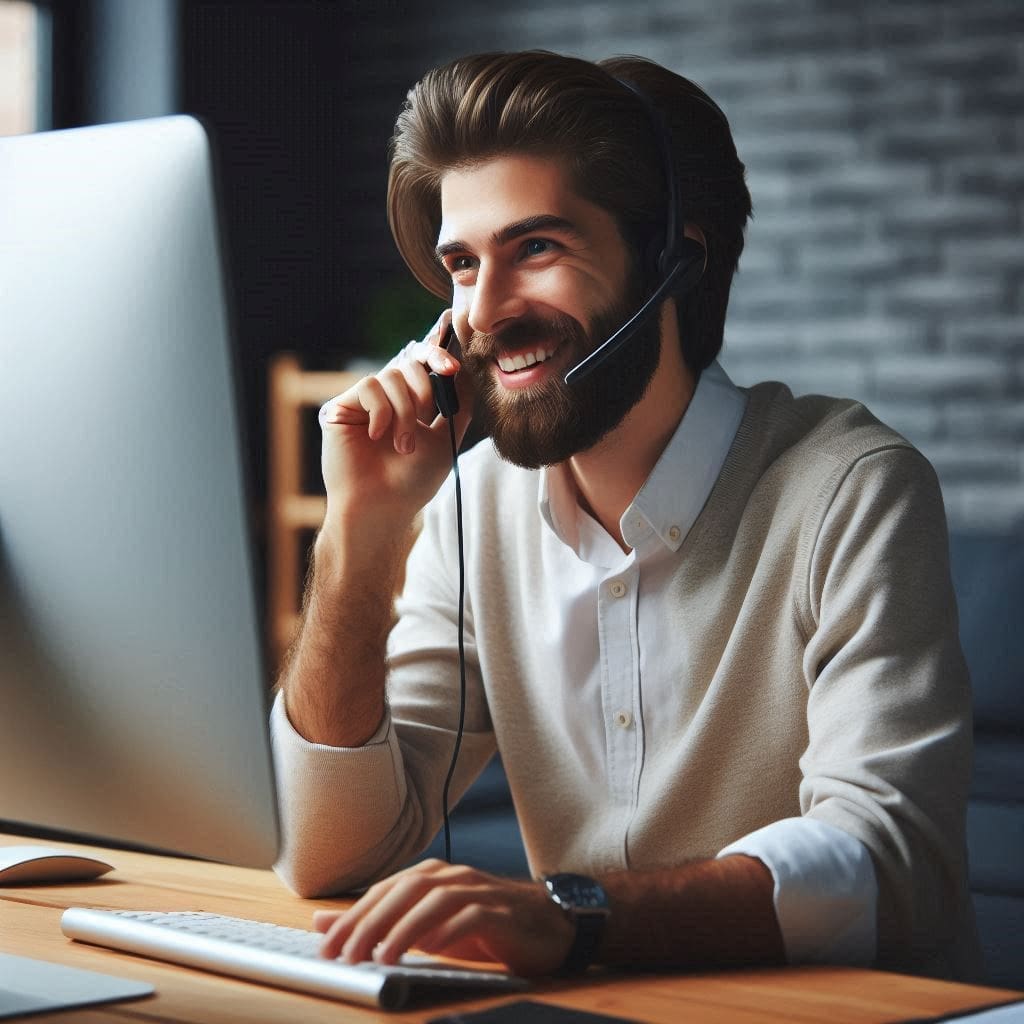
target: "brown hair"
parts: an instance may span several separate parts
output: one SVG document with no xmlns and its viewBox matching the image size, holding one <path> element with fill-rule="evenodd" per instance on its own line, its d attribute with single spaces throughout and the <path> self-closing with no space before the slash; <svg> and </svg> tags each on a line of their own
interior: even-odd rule
<svg viewBox="0 0 1024 1024">
<path fill-rule="evenodd" d="M 698 285 L 677 303 L 685 361 L 697 372 L 707 366 L 721 349 L 730 286 L 744 242 L 743 233 L 752 205 L 725 115 L 696 84 L 638 56 L 613 58 L 599 64 L 542 51 L 470 55 L 428 72 L 411 90 L 397 120 L 391 150 L 387 216 L 400 253 L 420 283 L 441 298 L 451 297 L 451 281 L 433 253 L 441 223 L 440 183 L 443 172 L 508 153 L 526 153 L 565 160 L 578 194 L 613 214 L 643 273 L 651 277 L 653 258 L 662 247 L 668 201 L 654 124 L 642 101 L 619 80 L 631 81 L 664 115 L 670 132 L 680 198 L 679 223 L 691 222 L 703 229 L 708 247 L 707 269 Z"/>
</svg>

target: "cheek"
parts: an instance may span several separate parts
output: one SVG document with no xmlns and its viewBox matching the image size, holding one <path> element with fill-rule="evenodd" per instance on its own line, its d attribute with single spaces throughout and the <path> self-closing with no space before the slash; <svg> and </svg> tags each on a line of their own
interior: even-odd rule
<svg viewBox="0 0 1024 1024">
<path fill-rule="evenodd" d="M 556 266 L 521 275 L 517 282 L 517 292 L 534 315 L 549 318 L 558 314 L 566 314 L 578 320 L 586 322 L 588 311 L 604 303 L 603 289 L 599 288 L 593 279 L 573 268 L 564 266 Z"/>
<path fill-rule="evenodd" d="M 527 311 L 534 316 L 548 318 L 560 314 L 567 314 L 583 324 L 588 323 L 595 310 L 604 308 L 613 296 L 610 283 L 571 267 L 554 266 L 543 270 L 533 270 L 510 276 L 506 285 L 523 303 Z M 469 322 L 474 292 L 473 288 L 455 285 L 452 298 L 453 321 L 459 338 L 471 336 L 473 332 Z"/>
</svg>

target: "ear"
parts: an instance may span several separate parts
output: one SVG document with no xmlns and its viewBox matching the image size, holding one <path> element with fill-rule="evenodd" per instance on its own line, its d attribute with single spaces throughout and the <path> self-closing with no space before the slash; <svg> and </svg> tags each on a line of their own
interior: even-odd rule
<svg viewBox="0 0 1024 1024">
<path fill-rule="evenodd" d="M 657 281 L 665 277 L 671 268 L 672 262 L 667 257 L 667 244 L 662 233 L 656 233 L 647 246 L 644 255 L 644 267 L 646 272 L 652 275 L 652 279 Z M 705 250 L 705 258 L 701 273 L 706 269 L 707 261 L 707 246 L 706 237 L 701 227 L 693 222 L 685 222 L 683 232 L 684 237 L 696 242 Z M 679 247 L 677 242 L 676 248 L 678 252 Z"/>
<path fill-rule="evenodd" d="M 691 222 L 684 223 L 684 237 L 690 238 L 700 243 L 707 250 L 707 244 L 705 234 L 700 226 Z"/>
<path fill-rule="evenodd" d="M 705 234 L 700 226 L 692 222 L 686 222 L 684 225 L 684 237 L 695 241 L 701 245 L 705 252 L 704 262 L 701 274 L 707 269 L 708 247 Z"/>
</svg>

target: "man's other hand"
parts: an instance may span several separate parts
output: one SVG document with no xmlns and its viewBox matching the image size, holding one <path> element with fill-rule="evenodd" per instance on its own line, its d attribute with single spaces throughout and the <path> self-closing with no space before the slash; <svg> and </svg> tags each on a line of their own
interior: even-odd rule
<svg viewBox="0 0 1024 1024">
<path fill-rule="evenodd" d="M 519 976 L 553 973 L 564 963 L 574 936 L 572 923 L 550 899 L 542 883 L 501 878 L 473 868 L 430 859 L 402 871 L 372 886 L 352 907 L 344 911 L 316 911 L 313 927 L 326 934 L 320 955 L 355 963 L 370 959 L 382 964 L 394 964 L 409 949 L 462 959 L 502 963 Z"/>
</svg>

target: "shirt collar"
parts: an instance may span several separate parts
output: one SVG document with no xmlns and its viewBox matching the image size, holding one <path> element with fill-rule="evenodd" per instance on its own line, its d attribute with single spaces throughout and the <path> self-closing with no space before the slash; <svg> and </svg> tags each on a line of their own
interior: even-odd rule
<svg viewBox="0 0 1024 1024">
<path fill-rule="evenodd" d="M 722 468 L 746 408 L 747 394 L 735 385 L 717 361 L 702 372 L 693 396 L 680 423 L 648 478 L 622 516 L 620 527 L 625 543 L 634 548 L 653 531 L 665 546 L 674 551 L 678 550 L 707 500 Z M 539 510 L 548 527 L 566 544 L 575 550 L 579 542 L 576 495 L 564 466 L 555 466 L 542 471 L 539 492 Z"/>
</svg>

